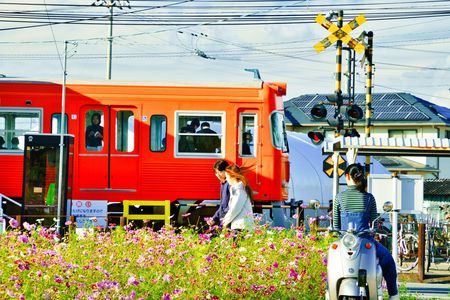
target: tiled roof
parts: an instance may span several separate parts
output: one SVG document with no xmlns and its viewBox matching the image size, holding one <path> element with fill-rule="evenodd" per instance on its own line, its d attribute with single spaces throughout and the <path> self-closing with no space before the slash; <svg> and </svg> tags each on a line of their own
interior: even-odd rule
<svg viewBox="0 0 450 300">
<path fill-rule="evenodd" d="M 424 195 L 427 196 L 450 196 L 450 179 L 430 179 L 424 181 Z"/>
<path fill-rule="evenodd" d="M 445 108 L 419 98 L 407 93 L 377 93 L 372 95 L 372 106 L 373 110 L 372 123 L 384 123 L 401 122 L 402 124 L 413 123 L 429 123 L 446 125 L 450 125 L 450 109 Z M 296 97 L 284 102 L 286 119 L 293 125 L 320 125 L 327 122 L 325 120 L 317 121 L 312 119 L 310 111 L 312 107 L 320 102 L 327 102 L 326 94 L 309 94 Z M 355 103 L 361 107 L 365 112 L 365 100 L 366 94 L 355 94 Z M 334 116 L 334 105 L 326 105 L 328 119 Z M 344 99 L 344 104 L 348 101 Z M 364 122 L 361 119 L 360 123 Z"/>
</svg>

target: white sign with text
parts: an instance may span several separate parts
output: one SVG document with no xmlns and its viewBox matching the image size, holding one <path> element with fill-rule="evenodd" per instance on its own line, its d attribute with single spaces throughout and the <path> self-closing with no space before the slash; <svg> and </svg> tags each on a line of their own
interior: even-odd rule
<svg viewBox="0 0 450 300">
<path fill-rule="evenodd" d="M 107 227 L 107 200 L 72 200 L 71 207 L 71 215 L 75 216 L 76 223 L 78 228 L 89 227 L 100 227 L 104 228 Z"/>
</svg>

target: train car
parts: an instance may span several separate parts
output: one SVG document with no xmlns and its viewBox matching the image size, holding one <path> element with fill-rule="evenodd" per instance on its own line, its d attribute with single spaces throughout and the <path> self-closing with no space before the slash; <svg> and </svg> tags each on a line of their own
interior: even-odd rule
<svg viewBox="0 0 450 300">
<path fill-rule="evenodd" d="M 256 203 L 271 204 L 286 200 L 289 177 L 288 147 L 284 124 L 282 96 L 286 93 L 286 83 L 269 83 L 256 80 L 246 84 L 222 84 L 212 85 L 117 83 L 112 82 L 92 83 L 71 83 L 66 85 L 64 131 L 74 136 L 73 185 L 72 200 L 105 200 L 111 203 L 120 203 L 124 200 L 169 200 L 176 203 L 219 199 L 219 185 L 212 168 L 215 161 L 221 158 L 240 165 L 253 167 L 248 175 Z M 6 80 L 0 82 L 0 135 L 4 142 L 0 147 L 0 193 L 12 199 L 21 201 L 22 195 L 24 133 L 58 133 L 61 127 L 62 85 L 54 82 Z"/>
</svg>

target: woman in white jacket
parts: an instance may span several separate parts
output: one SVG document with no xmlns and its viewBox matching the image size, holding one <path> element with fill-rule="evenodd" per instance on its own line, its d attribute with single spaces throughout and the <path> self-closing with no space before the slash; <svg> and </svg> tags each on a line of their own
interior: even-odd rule
<svg viewBox="0 0 450 300">
<path fill-rule="evenodd" d="M 232 230 L 254 230 L 254 220 L 252 206 L 252 191 L 245 176 L 242 174 L 246 170 L 235 165 L 230 165 L 225 170 L 226 179 L 230 185 L 230 194 L 229 209 L 222 221 L 224 228 L 230 225 Z"/>
</svg>

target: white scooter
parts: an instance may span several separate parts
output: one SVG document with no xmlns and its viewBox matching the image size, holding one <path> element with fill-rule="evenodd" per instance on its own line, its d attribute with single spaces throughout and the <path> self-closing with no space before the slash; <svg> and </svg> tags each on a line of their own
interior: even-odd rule
<svg viewBox="0 0 450 300">
<path fill-rule="evenodd" d="M 361 237 L 369 235 L 373 236 L 375 220 L 372 225 L 372 228 L 361 232 L 356 232 L 351 229 L 346 231 L 336 230 L 330 230 L 340 234 L 340 239 L 330 245 L 328 255 L 328 264 L 327 273 L 328 279 L 327 284 L 326 299 L 334 300 L 355 299 L 371 299 L 383 300 L 383 292 L 381 287 L 382 279 L 382 271 L 377 259 L 375 245 L 371 240 Z M 391 211 L 393 206 L 391 202 L 386 202 L 383 206 L 383 210 L 387 212 Z"/>
</svg>

